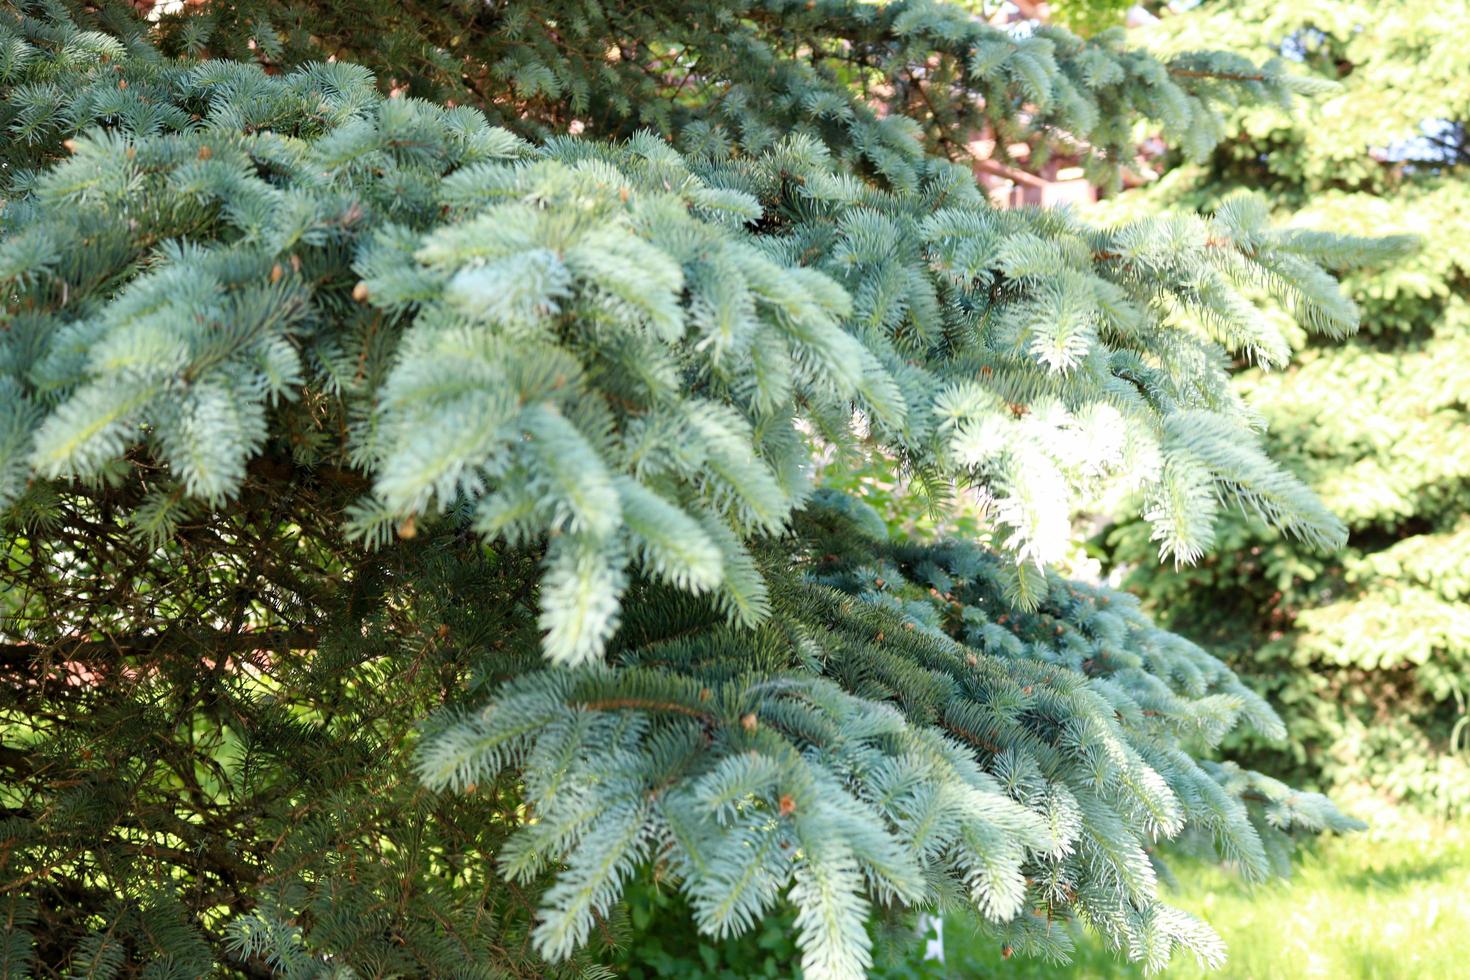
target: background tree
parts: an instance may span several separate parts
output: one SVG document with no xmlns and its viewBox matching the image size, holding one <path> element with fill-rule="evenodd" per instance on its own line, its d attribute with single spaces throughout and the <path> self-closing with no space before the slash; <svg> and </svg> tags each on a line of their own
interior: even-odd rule
<svg viewBox="0 0 1470 980">
<path fill-rule="evenodd" d="M 1246 300 L 1261 286 L 1292 302 L 1308 329 L 1348 334 L 1358 313 L 1316 262 L 1376 256 L 1373 241 L 1277 230 L 1252 198 L 1104 230 L 1057 212 L 996 213 L 949 154 L 980 123 L 1072 142 L 1104 173 L 1140 116 L 1162 121 L 1197 154 L 1211 147 L 1225 106 L 1322 88 L 1234 56 L 1195 54 L 1160 62 L 1109 35 L 1089 44 L 1056 30 L 1002 32 L 939 4 L 509 4 L 452 8 L 208 4 L 155 27 L 121 6 L 7 5 L 0 23 L 4 209 L 0 214 L 0 502 L 4 503 L 3 928 L 8 973 L 498 975 L 596 971 L 634 877 L 678 892 L 704 934 L 727 937 L 786 907 L 808 976 L 857 976 L 871 961 L 870 919 L 965 903 L 986 917 L 1000 947 L 1060 958 L 1079 919 L 1120 953 L 1158 968 L 1179 947 L 1219 960 L 1209 927 L 1158 900 L 1162 842 L 1189 834 L 1255 879 L 1281 869 L 1292 833 L 1353 826 L 1324 798 L 1198 755 L 1238 724 L 1280 735 L 1277 717 L 1212 656 L 1151 624 L 1125 595 L 1064 580 L 1044 568 L 1069 539 L 1072 501 L 1108 478 L 1142 489 L 1160 547 L 1187 560 L 1209 545 L 1220 501 L 1238 501 L 1320 548 L 1340 544 L 1342 524 L 1261 450 L 1229 382 L 1227 351 L 1283 359 L 1286 335 Z M 859 502 L 811 488 L 813 442 L 892 456 L 933 485 L 983 493 L 998 531 L 993 551 L 964 542 L 895 546 Z M 374 48 L 386 85 L 349 60 L 305 61 L 349 43 Z"/>
<path fill-rule="evenodd" d="M 1254 522 L 1232 519 L 1221 527 L 1218 552 L 1192 568 L 1156 570 L 1143 525 L 1125 525 L 1110 535 L 1113 559 L 1138 565 L 1128 581 L 1160 619 L 1221 655 L 1285 711 L 1293 746 L 1288 764 L 1275 749 L 1248 756 L 1266 770 L 1324 785 L 1355 783 L 1441 809 L 1461 809 L 1470 796 L 1464 724 L 1470 681 L 1470 583 L 1466 546 L 1470 541 L 1470 401 L 1463 381 L 1470 312 L 1470 255 L 1463 230 L 1469 217 L 1470 65 L 1438 40 L 1470 28 L 1470 12 L 1462 4 L 1322 1 L 1299 4 L 1208 3 L 1165 19 L 1145 36 L 1166 50 L 1208 42 L 1257 57 L 1280 54 L 1343 89 L 1297 117 L 1252 109 L 1240 113 L 1241 136 L 1222 143 L 1205 163 L 1181 164 L 1146 197 L 1151 207 L 1207 207 L 1246 186 L 1265 193 L 1278 213 L 1294 212 L 1296 226 L 1375 234 L 1411 233 L 1422 243 L 1413 255 L 1346 275 L 1344 286 L 1363 310 L 1363 331 L 1346 345 L 1295 336 L 1299 356 L 1284 372 L 1246 371 L 1237 388 L 1262 417 L 1271 452 L 1308 480 L 1351 529 L 1348 548 L 1331 556 L 1310 553 Z"/>
</svg>

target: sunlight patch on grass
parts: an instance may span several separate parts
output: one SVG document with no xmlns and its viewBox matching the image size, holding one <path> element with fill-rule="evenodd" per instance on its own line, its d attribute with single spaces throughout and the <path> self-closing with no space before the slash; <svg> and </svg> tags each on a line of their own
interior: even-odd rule
<svg viewBox="0 0 1470 980">
<path fill-rule="evenodd" d="M 1219 973 L 1201 969 L 1189 957 L 1177 956 L 1164 977 L 1269 980 L 1285 977 L 1342 980 L 1446 980 L 1470 976 L 1470 904 L 1463 899 L 1470 891 L 1470 823 L 1448 824 L 1384 808 L 1367 815 L 1371 828 L 1363 833 L 1322 840 L 1302 851 L 1292 880 L 1249 888 L 1223 870 L 1188 861 L 1174 862 L 1184 888 L 1167 896 L 1168 901 L 1207 920 L 1221 933 L 1229 948 L 1229 961 Z M 1079 936 L 1076 962 L 1069 968 L 1056 968 L 1040 962 L 1002 961 L 997 951 L 959 920 L 946 921 L 946 977 L 1143 978 L 1142 969 L 1117 962 L 1093 936 Z"/>
</svg>

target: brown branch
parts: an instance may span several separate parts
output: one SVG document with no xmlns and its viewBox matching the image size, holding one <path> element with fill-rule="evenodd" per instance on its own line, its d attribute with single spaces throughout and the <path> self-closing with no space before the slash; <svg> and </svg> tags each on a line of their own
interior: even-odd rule
<svg viewBox="0 0 1470 980">
<path fill-rule="evenodd" d="M 1244 249 L 1236 242 L 1227 238 L 1217 237 L 1212 236 L 1204 242 L 1205 248 L 1222 249 L 1234 249 L 1249 258 L 1254 256 L 1254 252 Z M 1126 260 L 1126 256 L 1121 253 L 1108 250 L 1097 250 L 1092 253 L 1093 260 L 1097 262 L 1117 260 Z"/>
<path fill-rule="evenodd" d="M 317 634 L 307 631 L 271 631 L 263 632 L 208 634 L 161 634 L 120 637 L 104 640 L 64 639 L 51 644 L 29 643 L 0 644 L 0 666 L 16 668 L 28 667 L 48 658 L 55 660 L 83 660 L 109 655 L 142 655 L 156 652 L 176 640 L 208 650 L 232 652 L 276 649 L 314 649 L 317 643 Z"/>
<path fill-rule="evenodd" d="M 34 764 L 28 751 L 8 745 L 0 745 L 0 767 L 22 776 L 30 776 L 34 771 Z"/>
<path fill-rule="evenodd" d="M 1268 76 L 1259 73 L 1251 74 L 1170 67 L 1167 70 L 1170 75 L 1182 78 L 1196 78 L 1246 82 L 1264 82 L 1268 80 Z"/>
<path fill-rule="evenodd" d="M 717 720 L 714 715 L 674 702 L 662 701 L 640 698 L 610 698 L 580 702 L 579 706 L 587 710 L 603 711 L 618 710 L 635 710 L 655 712 L 668 712 L 681 714 L 711 723 Z"/>
<path fill-rule="evenodd" d="M 970 732 L 956 725 L 943 721 L 942 727 L 957 737 L 969 744 L 992 754 L 999 754 L 1001 750 L 999 746 L 990 740 Z"/>
</svg>

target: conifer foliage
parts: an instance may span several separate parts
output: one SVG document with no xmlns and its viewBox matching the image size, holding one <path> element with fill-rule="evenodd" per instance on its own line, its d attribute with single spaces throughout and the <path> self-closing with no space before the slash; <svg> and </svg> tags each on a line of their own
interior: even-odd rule
<svg viewBox="0 0 1470 980">
<path fill-rule="evenodd" d="M 946 6 L 849 3 L 566 6 L 508 3 L 464 13 L 467 55 L 446 39 L 409 82 L 330 60 L 335 4 L 311 36 L 272 27 L 270 6 L 217 4 L 156 29 L 115 8 L 7 7 L 0 22 L 4 208 L 0 215 L 0 505 L 4 505 L 4 957 L 9 972 L 494 975 L 594 970 L 598 946 L 618 937 L 618 897 L 635 874 L 683 891 L 708 934 L 740 933 L 781 901 L 793 905 L 806 976 L 861 975 L 871 915 L 971 903 L 1012 949 L 1065 956 L 1065 920 L 1081 919 L 1127 956 L 1160 967 L 1178 945 L 1214 962 L 1222 953 L 1209 928 L 1158 901 L 1159 843 L 1192 834 L 1256 878 L 1280 869 L 1289 834 L 1351 826 L 1325 799 L 1192 755 L 1240 723 L 1279 737 L 1277 718 L 1210 655 L 1151 626 L 1125 596 L 1061 580 L 1044 567 L 1067 542 L 1072 499 L 1102 479 L 1140 487 L 1163 555 L 1189 562 L 1210 546 L 1218 508 L 1236 502 L 1317 548 L 1340 544 L 1343 525 L 1260 450 L 1249 411 L 1228 387 L 1228 353 L 1279 364 L 1289 345 L 1246 297 L 1264 286 L 1326 337 L 1354 330 L 1357 313 L 1318 261 L 1368 249 L 1361 241 L 1276 230 L 1251 198 L 1110 229 L 1062 212 L 996 213 L 947 153 L 980 121 L 1090 143 L 1102 168 L 1140 113 L 1159 119 L 1198 153 L 1214 143 L 1221 106 L 1308 88 L 1274 67 L 1203 53 L 1161 63 L 1108 37 L 1088 44 L 1056 30 L 1006 35 Z M 810 486 L 815 443 L 890 454 L 930 482 L 985 494 L 1000 535 L 994 552 L 963 542 L 891 547 L 860 503 Z M 597 140 L 558 133 L 585 110 Z M 426 15 L 411 31 L 431 40 L 446 22 Z M 406 27 L 387 18 L 388 56 Z"/>
<path fill-rule="evenodd" d="M 1296 364 L 1285 373 L 1247 372 L 1236 382 L 1267 421 L 1271 452 L 1309 480 L 1352 531 L 1346 548 L 1330 555 L 1307 552 L 1258 524 L 1234 518 L 1222 525 L 1219 555 L 1175 576 L 1153 575 L 1151 562 L 1141 562 L 1131 583 L 1145 592 L 1163 622 L 1207 644 L 1286 709 L 1293 753 L 1258 751 L 1252 760 L 1327 786 L 1351 784 L 1442 811 L 1462 811 L 1470 802 L 1466 699 L 1470 686 L 1470 580 L 1465 548 L 1470 536 L 1470 409 L 1464 377 L 1470 322 L 1470 256 L 1463 231 L 1469 220 L 1470 65 L 1435 41 L 1470 29 L 1470 10 L 1460 3 L 1323 1 L 1289 11 L 1276 4 L 1207 4 L 1159 23 L 1154 41 L 1185 49 L 1206 37 L 1244 52 L 1287 51 L 1309 72 L 1339 80 L 1343 90 L 1298 119 L 1265 110 L 1241 111 L 1238 134 L 1199 166 L 1182 163 L 1145 199 L 1150 208 L 1208 207 L 1246 185 L 1264 189 L 1277 212 L 1296 212 L 1292 223 L 1303 229 L 1367 230 L 1417 239 L 1417 249 L 1345 274 L 1344 287 L 1362 307 L 1363 332 L 1349 344 L 1326 344 L 1298 336 Z M 1149 550 L 1146 527 L 1119 527 L 1113 538 L 1117 559 L 1136 562 Z"/>
</svg>

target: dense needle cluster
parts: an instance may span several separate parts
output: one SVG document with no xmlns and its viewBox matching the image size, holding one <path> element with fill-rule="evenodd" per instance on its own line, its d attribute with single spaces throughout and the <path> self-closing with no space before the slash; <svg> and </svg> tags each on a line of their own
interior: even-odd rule
<svg viewBox="0 0 1470 980">
<path fill-rule="evenodd" d="M 264 6 L 219 4 L 160 31 L 192 56 L 164 58 L 147 28 L 119 15 L 29 5 L 0 19 L 4 208 L 0 213 L 0 503 L 4 511 L 4 956 L 50 969 L 321 973 L 498 974 L 586 968 L 616 931 L 621 889 L 640 873 L 683 890 L 707 933 L 739 933 L 779 902 L 792 903 L 807 976 L 858 976 L 870 960 L 865 920 L 878 911 L 973 904 L 1013 949 L 1063 956 L 1068 919 L 1082 919 L 1127 956 L 1161 967 L 1177 945 L 1219 959 L 1209 928 L 1157 900 L 1157 844 L 1192 831 L 1254 877 L 1279 867 L 1287 833 L 1350 825 L 1325 799 L 1193 755 L 1240 722 L 1279 736 L 1276 717 L 1211 656 L 1149 624 L 1125 596 L 1061 580 L 1044 567 L 1065 545 L 1076 495 L 1107 480 L 1139 487 L 1162 554 L 1189 562 L 1210 546 L 1219 508 L 1236 502 L 1316 547 L 1340 544 L 1343 526 L 1260 448 L 1252 416 L 1228 385 L 1229 354 L 1280 364 L 1289 345 L 1247 298 L 1264 288 L 1329 337 L 1354 330 L 1357 314 L 1319 260 L 1373 253 L 1371 242 L 1273 228 L 1254 199 L 1103 229 L 1061 212 L 995 212 L 944 148 L 961 126 L 1032 127 L 1046 139 L 1090 140 L 1102 167 L 1142 112 L 1204 149 L 1218 136 L 1217 102 L 1289 92 L 1290 76 L 1209 54 L 1170 61 L 1052 31 L 1007 35 L 944 5 L 709 5 L 687 23 L 659 4 L 562 10 L 531 44 L 538 4 L 494 7 L 509 52 L 463 85 L 509 81 L 513 97 L 470 108 L 381 93 L 370 71 L 340 60 L 279 69 L 289 51 L 259 44 L 261 64 L 200 56 L 232 16 L 261 27 Z M 890 455 L 930 483 L 980 493 L 997 527 L 997 544 L 889 545 L 859 502 L 812 488 L 817 445 Z M 663 98 L 676 31 L 709 46 L 664 111 L 640 99 L 635 64 Z M 851 54 L 858 78 L 780 55 L 799 31 Z M 612 57 L 601 31 L 626 22 L 647 42 Z M 591 111 L 595 140 L 556 134 L 569 115 Z M 943 94 L 931 116 L 895 112 Z"/>
</svg>

